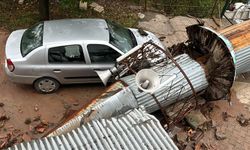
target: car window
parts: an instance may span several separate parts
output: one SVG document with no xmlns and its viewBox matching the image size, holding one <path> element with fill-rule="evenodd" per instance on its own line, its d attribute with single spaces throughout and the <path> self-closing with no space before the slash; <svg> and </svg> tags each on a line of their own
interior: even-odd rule
<svg viewBox="0 0 250 150">
<path fill-rule="evenodd" d="M 48 57 L 49 63 L 85 63 L 85 61 L 82 48 L 80 45 L 70 45 L 66 46 L 63 46 L 50 48 L 48 51 Z"/>
<path fill-rule="evenodd" d="M 43 29 L 44 24 L 45 23 L 41 22 L 39 23 L 38 23 L 33 26 L 25 31 L 22 37 L 21 42 L 21 53 L 23 57 L 24 57 L 32 51 L 37 48 L 41 46 L 42 46 L 43 42 Z"/>
<path fill-rule="evenodd" d="M 92 63 L 113 63 L 117 60 L 115 59 L 118 58 L 121 54 L 117 52 L 117 51 L 113 49 L 108 46 L 99 44 L 89 44 L 87 47 L 89 54 L 91 62 Z"/>
</svg>

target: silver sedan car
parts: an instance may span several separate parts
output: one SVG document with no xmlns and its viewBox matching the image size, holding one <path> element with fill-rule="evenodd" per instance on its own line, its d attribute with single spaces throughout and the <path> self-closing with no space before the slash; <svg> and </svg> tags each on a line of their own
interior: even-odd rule
<svg viewBox="0 0 250 150">
<path fill-rule="evenodd" d="M 28 29 L 19 30 L 12 32 L 8 38 L 5 51 L 6 57 L 5 70 L 10 80 L 16 83 L 27 84 L 33 85 L 36 90 L 41 93 L 51 93 L 57 90 L 61 84 L 88 83 L 102 82 L 95 71 L 97 70 L 105 70 L 113 67 L 116 59 L 137 45 L 151 40 L 160 46 L 163 47 L 158 38 L 153 34 L 147 31 L 142 35 L 137 29 L 125 28 L 109 20 L 97 19 L 66 19 L 64 20 L 57 20 L 40 22 Z"/>
</svg>

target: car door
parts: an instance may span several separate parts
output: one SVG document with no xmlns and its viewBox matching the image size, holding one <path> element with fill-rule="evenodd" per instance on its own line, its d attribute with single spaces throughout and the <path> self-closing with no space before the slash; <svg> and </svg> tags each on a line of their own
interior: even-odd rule
<svg viewBox="0 0 250 150">
<path fill-rule="evenodd" d="M 93 76 L 95 76 L 97 77 L 92 79 L 95 80 L 99 82 L 101 82 L 101 81 L 96 72 L 97 71 L 104 71 L 109 69 L 113 67 L 114 67 L 116 60 L 120 55 L 121 57 L 121 53 L 116 50 L 110 46 L 109 46 L 105 44 L 97 44 L 89 43 L 88 45 L 87 43 L 87 48 L 90 64 L 91 62 L 90 67 L 92 68 L 92 72 L 91 72 Z"/>
<path fill-rule="evenodd" d="M 83 51 L 82 45 L 78 44 L 75 44 L 71 45 L 59 46 L 53 47 L 49 47 L 47 51 L 48 61 L 48 72 L 53 76 L 59 80 L 62 84 L 77 83 L 84 83 L 88 82 L 88 78 L 91 78 L 91 69 L 87 63 L 86 64 L 85 54 Z"/>
</svg>

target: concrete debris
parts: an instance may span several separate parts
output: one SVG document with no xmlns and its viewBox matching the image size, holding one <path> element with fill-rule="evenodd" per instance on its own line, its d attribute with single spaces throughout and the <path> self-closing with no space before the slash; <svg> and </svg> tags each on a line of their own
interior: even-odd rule
<svg viewBox="0 0 250 150">
<path fill-rule="evenodd" d="M 216 121 L 212 119 L 211 122 L 211 128 L 215 128 L 217 125 Z"/>
<path fill-rule="evenodd" d="M 8 133 L 4 139 L 5 140 L 1 142 L 0 145 L 0 149 L 6 148 L 8 144 L 11 139 L 11 135 L 9 132 L 9 135 Z"/>
<path fill-rule="evenodd" d="M 249 125 L 250 118 L 248 119 L 247 120 L 243 114 L 239 114 L 241 115 L 238 115 L 236 119 L 239 123 L 241 126 L 245 127 Z"/>
<path fill-rule="evenodd" d="M 26 133 L 22 135 L 22 140 L 28 142 L 26 141 L 31 141 L 33 139 Z"/>
<path fill-rule="evenodd" d="M 42 122 L 39 123 L 39 124 L 34 127 L 34 128 L 35 131 L 33 132 L 38 133 L 44 133 L 49 126 L 48 123 Z"/>
<path fill-rule="evenodd" d="M 208 144 L 207 146 L 205 143 L 198 143 L 197 145 L 196 143 L 194 150 L 209 150 Z"/>
<path fill-rule="evenodd" d="M 226 112 L 222 112 L 222 117 L 224 121 L 228 121 L 228 118 L 233 116 L 231 115 Z"/>
<path fill-rule="evenodd" d="M 187 141 L 187 137 L 188 137 L 186 133 L 184 132 L 180 132 L 176 134 L 176 139 L 179 144 L 184 145 L 185 145 Z"/>
<path fill-rule="evenodd" d="M 95 11 L 99 13 L 103 13 L 104 11 L 104 7 L 95 2 L 92 2 L 89 6 Z"/>
<path fill-rule="evenodd" d="M 87 10 L 88 8 L 88 2 L 84 2 L 80 0 L 79 4 L 79 8 L 82 10 Z"/>
<path fill-rule="evenodd" d="M 12 131 L 8 132 L 10 131 L 8 131 L 5 136 L 1 136 L 0 141 L 0 149 L 2 149 L 0 150 L 5 149 L 15 144 L 15 143 L 19 143 L 22 142 L 22 138 L 21 140 L 20 136 L 24 135 L 20 133 L 20 130 L 14 130 Z"/>
<path fill-rule="evenodd" d="M 188 124 L 194 129 L 196 129 L 200 127 L 206 123 L 207 123 L 208 120 L 206 118 L 200 111 L 201 110 L 193 110 L 195 111 L 191 111 L 185 118 Z"/>
<path fill-rule="evenodd" d="M 175 137 L 177 133 L 179 133 L 182 129 L 176 126 L 175 126 L 168 131 L 170 132 L 168 132 L 170 137 L 173 138 Z"/>
<path fill-rule="evenodd" d="M 195 141 L 197 144 L 204 136 L 204 132 L 200 130 L 196 130 L 194 133 L 189 136 L 190 140 Z"/>
<path fill-rule="evenodd" d="M 221 127 L 217 127 L 215 130 L 215 138 L 218 140 L 223 140 L 227 138 L 225 128 Z"/>
<path fill-rule="evenodd" d="M 139 20 L 140 18 L 141 20 L 145 18 L 145 14 L 141 13 L 138 13 Z"/>
</svg>

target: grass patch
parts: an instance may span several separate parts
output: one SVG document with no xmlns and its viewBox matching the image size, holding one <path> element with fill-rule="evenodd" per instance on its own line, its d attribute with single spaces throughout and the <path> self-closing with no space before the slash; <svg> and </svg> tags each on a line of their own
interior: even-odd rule
<svg viewBox="0 0 250 150">
<path fill-rule="evenodd" d="M 130 27 L 134 26 L 138 20 L 137 14 L 139 11 L 130 10 L 128 6 L 135 3 L 133 2 L 128 2 L 120 0 L 112 1 L 114 0 L 96 0 L 96 2 L 104 7 L 105 11 L 101 14 L 93 11 L 94 10 L 89 9 L 86 11 L 78 9 L 79 4 L 79 0 L 60 0 L 60 3 L 51 2 L 50 7 L 50 18 L 53 19 L 77 18 L 98 18 L 109 19 L 117 22 L 125 26 Z M 20 5 L 17 2 L 11 1 L 6 2 L 5 0 L 0 0 L 0 27 L 4 27 L 6 29 L 11 31 L 15 30 L 29 27 L 39 21 L 38 2 L 37 0 L 26 0 L 24 4 Z M 87 0 L 92 1 L 94 0 Z"/>
</svg>

